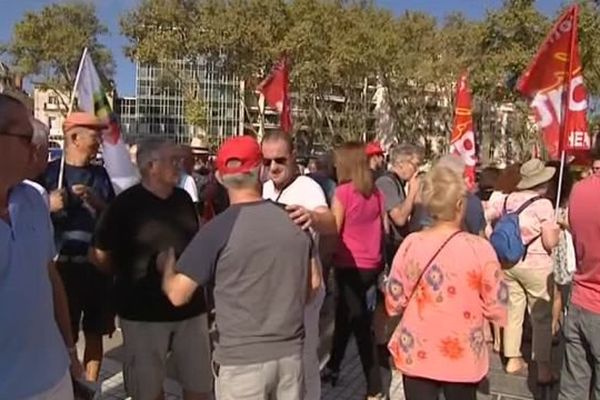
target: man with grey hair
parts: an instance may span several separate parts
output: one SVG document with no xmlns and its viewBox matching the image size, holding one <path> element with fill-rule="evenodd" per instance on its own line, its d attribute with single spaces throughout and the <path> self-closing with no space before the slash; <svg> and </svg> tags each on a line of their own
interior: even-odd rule
<svg viewBox="0 0 600 400">
<path fill-rule="evenodd" d="M 31 122 L 33 129 L 33 136 L 31 142 L 33 146 L 33 158 L 30 167 L 30 172 L 28 178 L 23 182 L 35 188 L 42 196 L 48 207 L 50 207 L 49 197 L 48 193 L 44 187 L 34 180 L 42 175 L 46 169 L 48 164 L 49 129 L 44 123 L 32 117 Z"/>
<path fill-rule="evenodd" d="M 467 195 L 466 211 L 463 223 L 463 228 L 470 233 L 483 236 L 486 224 L 485 216 L 482 203 L 479 197 L 470 190 Z M 443 156 L 438 160 L 437 165 L 448 168 L 463 178 L 468 185 L 469 180 L 465 175 L 466 165 L 462 158 L 455 154 L 448 154 Z"/>
<path fill-rule="evenodd" d="M 198 231 L 198 222 L 194 206 L 188 194 L 177 186 L 180 175 L 180 155 L 177 147 L 166 141 L 154 139 L 139 144 L 136 158 L 141 174 L 141 183 L 130 188 L 119 194 L 100 219 L 95 235 L 92 257 L 96 266 L 106 273 L 115 277 L 115 307 L 120 318 L 125 350 L 124 371 L 125 386 L 130 396 L 137 400 L 154 400 L 163 396 L 162 390 L 165 377 L 167 354 L 174 361 L 178 380 L 183 388 L 183 399 L 188 400 L 209 399 L 212 386 L 212 375 L 210 371 L 210 350 L 206 306 L 202 290 L 195 290 L 190 295 L 190 302 L 182 306 L 173 306 L 161 290 L 161 277 L 156 268 L 156 259 L 160 253 L 170 248 L 179 256 Z"/>
<path fill-rule="evenodd" d="M 248 135 L 230 139 L 221 146 L 216 161 L 218 178 L 228 190 L 231 206 L 204 226 L 176 263 L 172 249 L 159 258 L 158 265 L 163 274 L 163 289 L 175 306 L 185 304 L 199 286 L 213 285 L 216 310 L 216 323 L 219 337 L 214 356 L 217 400 L 257 399 L 304 400 L 302 349 L 304 342 L 304 306 L 322 285 L 318 260 L 311 236 L 292 221 L 284 209 L 268 200 L 262 200 L 259 173 L 262 162 L 261 150 L 256 140 Z"/>
</svg>

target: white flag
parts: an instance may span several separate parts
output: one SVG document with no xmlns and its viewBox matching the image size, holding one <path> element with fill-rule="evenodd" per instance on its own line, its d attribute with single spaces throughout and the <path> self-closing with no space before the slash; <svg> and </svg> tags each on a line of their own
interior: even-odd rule
<svg viewBox="0 0 600 400">
<path fill-rule="evenodd" d="M 93 114 L 110 125 L 103 135 L 102 151 L 105 167 L 117 194 L 139 182 L 139 175 L 137 169 L 132 162 L 126 145 L 122 138 L 118 121 L 110 106 L 95 66 L 86 48 L 81 61 L 79 78 L 74 89 L 78 102 L 78 108 L 82 111 Z"/>
</svg>

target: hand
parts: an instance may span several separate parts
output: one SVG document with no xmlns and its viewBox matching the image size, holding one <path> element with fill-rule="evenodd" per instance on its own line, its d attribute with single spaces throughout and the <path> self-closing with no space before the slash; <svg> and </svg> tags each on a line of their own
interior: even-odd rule
<svg viewBox="0 0 600 400">
<path fill-rule="evenodd" d="M 73 379 L 80 379 L 84 378 L 84 372 L 85 372 L 82 364 L 78 358 L 77 353 L 75 350 L 74 352 L 70 352 L 70 373 Z"/>
<path fill-rule="evenodd" d="M 553 318 L 552 323 L 552 335 L 554 336 L 559 332 L 561 324 L 561 318 L 559 317 L 557 318 Z"/>
<path fill-rule="evenodd" d="M 61 190 L 57 190 L 50 192 L 49 196 L 50 206 L 50 211 L 53 212 L 57 212 L 63 210 L 65 205 L 65 193 L 64 189 L 59 189 Z"/>
<path fill-rule="evenodd" d="M 167 250 L 159 253 L 156 259 L 156 267 L 159 273 L 163 274 L 168 269 L 173 269 L 176 261 L 174 249 L 171 247 Z"/>
<path fill-rule="evenodd" d="M 300 226 L 303 229 L 309 229 L 313 224 L 313 219 L 311 211 L 310 211 L 303 207 L 298 205 L 289 205 L 284 208 L 288 211 L 290 217 L 296 225 Z"/>
<path fill-rule="evenodd" d="M 408 191 L 411 195 L 416 196 L 418 193 L 420 188 L 421 182 L 419 175 L 415 173 L 409 181 L 408 184 Z"/>
<path fill-rule="evenodd" d="M 76 184 L 71 187 L 72 192 L 82 200 L 97 210 L 100 210 L 104 208 L 105 203 L 97 196 L 95 194 L 91 188 L 85 185 L 80 184 Z"/>
</svg>

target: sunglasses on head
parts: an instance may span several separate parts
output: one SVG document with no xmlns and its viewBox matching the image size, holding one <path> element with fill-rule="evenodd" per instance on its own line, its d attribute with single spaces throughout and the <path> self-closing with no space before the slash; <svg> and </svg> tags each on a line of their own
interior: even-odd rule
<svg viewBox="0 0 600 400">
<path fill-rule="evenodd" d="M 278 165 L 286 165 L 288 160 L 288 158 L 286 157 L 279 157 L 273 159 L 263 158 L 262 162 L 265 167 L 271 166 L 273 162 Z"/>
</svg>

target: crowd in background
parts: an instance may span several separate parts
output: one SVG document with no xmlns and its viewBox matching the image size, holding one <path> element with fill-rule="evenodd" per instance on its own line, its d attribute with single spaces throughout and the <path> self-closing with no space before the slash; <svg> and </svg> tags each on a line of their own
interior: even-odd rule
<svg viewBox="0 0 600 400">
<path fill-rule="evenodd" d="M 279 132 L 267 132 L 259 143 L 252 135 L 227 139 L 212 160 L 194 148 L 155 138 L 139 142 L 132 153 L 142 181 L 116 195 L 105 168 L 95 162 L 105 125 L 90 114 L 72 112 L 66 120 L 64 157 L 47 164 L 47 128 L 32 120 L 20 102 L 0 94 L 0 297 L 3 303 L 0 324 L 7 327 L 0 336 L 0 397 L 15 399 L 72 399 L 72 379 L 98 380 L 103 355 L 102 338 L 116 331 L 115 314 L 123 335 L 125 387 L 132 399 L 162 399 L 167 360 L 172 360 L 185 399 L 321 399 L 321 385 L 339 385 L 342 364 L 351 336 L 356 340 L 369 399 L 391 398 L 390 387 L 396 387 L 395 398 L 437 400 L 442 391 L 447 400 L 475 400 L 479 384 L 489 373 L 490 350 L 504 354 L 507 374 L 529 373 L 522 349 L 526 314 L 532 329 L 531 358 L 539 386 L 561 382 L 560 400 L 588 399 L 591 391 L 600 396 L 600 385 L 594 377 L 600 364 L 600 344 L 593 334 L 600 321 L 597 236 L 600 221 L 593 210 L 600 192 L 600 159 L 593 162 L 591 173 L 573 187 L 572 171 L 555 164 L 533 159 L 501 169 L 483 168 L 475 185 L 465 177 L 465 163 L 455 154 L 425 161 L 422 147 L 404 143 L 385 151 L 376 143 L 348 142 L 300 167 L 292 136 Z M 334 333 L 331 348 L 323 349 L 319 327 L 330 304 L 334 309 Z M 567 342 L 561 375 L 552 368 L 551 351 L 554 338 L 562 334 Z M 75 345 L 82 330 L 86 349 L 80 362 Z"/>
</svg>

